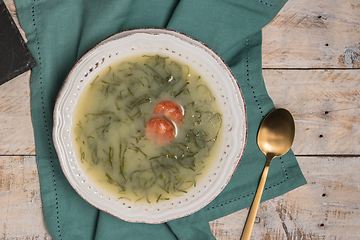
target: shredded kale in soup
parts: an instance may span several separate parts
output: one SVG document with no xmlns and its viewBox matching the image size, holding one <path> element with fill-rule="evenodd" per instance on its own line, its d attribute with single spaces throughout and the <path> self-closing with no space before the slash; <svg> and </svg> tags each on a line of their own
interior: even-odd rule
<svg viewBox="0 0 360 240">
<path fill-rule="evenodd" d="M 92 79 L 82 94 L 73 119 L 73 136 L 79 158 L 84 169 L 88 174 L 98 185 L 118 198 L 140 203 L 155 203 L 168 200 L 182 195 L 196 186 L 198 181 L 209 172 L 212 167 L 220 147 L 221 138 L 222 116 L 218 103 L 210 88 L 200 75 L 190 67 L 170 58 L 157 55 L 144 55 L 133 57 L 110 66 Z"/>
</svg>

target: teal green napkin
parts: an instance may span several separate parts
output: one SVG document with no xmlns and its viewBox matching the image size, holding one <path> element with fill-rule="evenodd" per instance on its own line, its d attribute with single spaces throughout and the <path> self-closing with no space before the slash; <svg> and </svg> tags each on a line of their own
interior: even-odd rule
<svg viewBox="0 0 360 240">
<path fill-rule="evenodd" d="M 213 239 L 208 222 L 251 205 L 266 158 L 256 146 L 256 136 L 259 125 L 263 118 L 274 106 L 266 91 L 262 76 L 261 53 L 261 29 L 274 17 L 284 4 L 283 0 L 157 0 L 150 1 L 132 0 L 65 0 L 61 1 L 39 0 L 15 0 L 20 22 L 28 40 L 28 45 L 38 65 L 33 69 L 31 77 L 31 106 L 44 215 L 48 231 L 54 239 Z M 52 142 L 53 109 L 58 91 L 69 70 L 81 55 L 101 40 L 119 31 L 145 27 L 166 28 L 182 32 L 203 42 L 214 50 L 227 62 L 238 81 L 246 102 L 248 129 L 247 144 L 244 155 L 234 176 L 221 194 L 205 207 L 190 216 L 160 224 L 128 223 L 96 209 L 83 200 L 70 186 L 63 174 Z M 293 153 L 290 151 L 287 155 L 272 161 L 268 178 L 263 195 L 262 201 L 274 198 L 306 183 Z"/>
</svg>

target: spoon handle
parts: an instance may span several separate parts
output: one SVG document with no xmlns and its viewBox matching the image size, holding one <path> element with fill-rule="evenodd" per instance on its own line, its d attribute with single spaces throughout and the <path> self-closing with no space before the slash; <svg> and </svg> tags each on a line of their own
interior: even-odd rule
<svg viewBox="0 0 360 240">
<path fill-rule="evenodd" d="M 267 158 L 265 166 L 263 170 L 262 174 L 256 193 L 251 207 L 248 216 L 243 232 L 241 238 L 241 240 L 249 240 L 251 235 L 252 231 L 255 221 L 256 216 L 260 202 L 267 177 L 271 160 L 274 156 L 267 156 Z"/>
</svg>

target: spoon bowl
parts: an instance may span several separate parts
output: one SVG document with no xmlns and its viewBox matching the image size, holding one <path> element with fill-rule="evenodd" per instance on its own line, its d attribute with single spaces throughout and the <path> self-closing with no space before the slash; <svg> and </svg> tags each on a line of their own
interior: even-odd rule
<svg viewBox="0 0 360 240">
<path fill-rule="evenodd" d="M 249 213 L 242 235 L 241 240 L 246 240 L 250 239 L 256 216 L 265 184 L 268 173 L 271 160 L 275 157 L 281 156 L 287 153 L 290 149 L 293 143 L 294 138 L 295 134 L 295 127 L 294 120 L 290 112 L 285 109 L 280 108 L 272 111 L 265 117 L 260 126 L 257 137 L 257 143 L 260 149 L 266 156 L 266 161 L 264 169 L 251 207 Z"/>
<path fill-rule="evenodd" d="M 257 143 L 260 149 L 265 155 L 272 154 L 276 157 L 281 156 L 288 152 L 292 145 L 295 134 L 295 127 L 293 118 L 290 112 L 285 109 L 278 108 L 274 110 L 267 115 L 263 121 L 259 129 L 257 139 Z"/>
</svg>

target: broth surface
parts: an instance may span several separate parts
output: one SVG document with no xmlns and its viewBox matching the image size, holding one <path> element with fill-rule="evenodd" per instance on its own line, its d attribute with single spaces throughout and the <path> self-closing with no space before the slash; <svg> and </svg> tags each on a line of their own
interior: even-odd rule
<svg viewBox="0 0 360 240">
<path fill-rule="evenodd" d="M 93 180 L 103 189 L 120 199 L 127 199 L 132 202 L 153 203 L 170 200 L 191 190 L 202 177 L 207 175 L 214 163 L 220 149 L 222 134 L 222 114 L 217 101 L 210 88 L 198 73 L 191 68 L 173 59 L 157 55 L 139 55 L 111 65 L 89 82 L 81 96 L 73 118 L 73 140 L 82 166 L 89 176 Z M 159 116 L 164 120 L 169 121 L 175 130 L 175 136 L 169 144 L 161 145 L 149 140 L 146 134 L 146 126 L 154 117 L 154 108 L 163 101 L 169 101 L 181 106 L 183 116 L 181 124 L 170 120 L 165 116 Z"/>
</svg>

